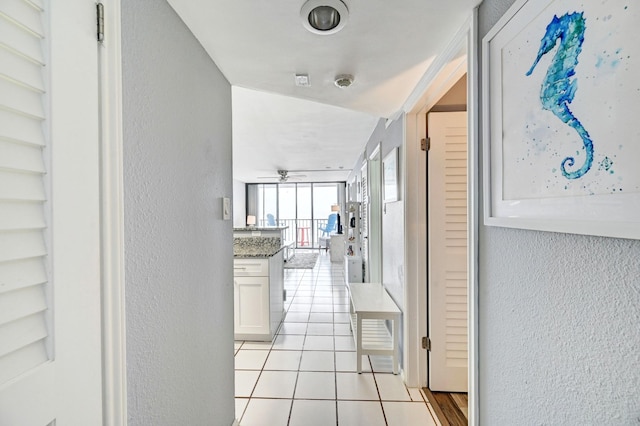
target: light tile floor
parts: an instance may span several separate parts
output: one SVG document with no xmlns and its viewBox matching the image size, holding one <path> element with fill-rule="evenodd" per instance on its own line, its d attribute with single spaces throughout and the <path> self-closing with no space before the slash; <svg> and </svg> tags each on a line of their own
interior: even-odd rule
<svg viewBox="0 0 640 426">
<path fill-rule="evenodd" d="M 321 251 L 318 262 L 313 270 L 285 269 L 285 287 L 287 291 L 286 316 L 273 342 L 235 342 L 235 372 L 236 416 L 242 426 L 327 426 L 331 425 L 350 426 L 399 426 L 440 425 L 432 413 L 432 409 L 419 390 L 406 388 L 400 376 L 392 374 L 391 357 L 368 356 L 363 361 L 363 374 L 357 374 L 355 348 L 349 325 L 348 300 L 342 264 L 331 264 L 328 252 Z"/>
</svg>

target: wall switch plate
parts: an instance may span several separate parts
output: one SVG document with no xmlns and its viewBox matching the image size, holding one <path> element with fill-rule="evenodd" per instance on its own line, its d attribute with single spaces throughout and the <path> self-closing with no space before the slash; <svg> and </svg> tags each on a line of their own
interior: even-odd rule
<svg viewBox="0 0 640 426">
<path fill-rule="evenodd" d="M 223 220 L 230 220 L 231 218 L 231 202 L 230 198 L 227 197 L 223 197 L 222 200 Z"/>
</svg>

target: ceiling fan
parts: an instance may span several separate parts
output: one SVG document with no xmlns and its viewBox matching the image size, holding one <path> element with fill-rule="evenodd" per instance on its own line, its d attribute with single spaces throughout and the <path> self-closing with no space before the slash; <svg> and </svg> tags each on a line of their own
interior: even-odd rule
<svg viewBox="0 0 640 426">
<path fill-rule="evenodd" d="M 257 178 L 260 179 L 278 179 L 280 183 L 281 182 L 286 182 L 290 179 L 294 179 L 295 180 L 299 179 L 304 178 L 307 176 L 303 174 L 289 174 L 289 171 L 285 170 L 277 170 L 277 172 L 278 176 L 262 176 Z"/>
</svg>

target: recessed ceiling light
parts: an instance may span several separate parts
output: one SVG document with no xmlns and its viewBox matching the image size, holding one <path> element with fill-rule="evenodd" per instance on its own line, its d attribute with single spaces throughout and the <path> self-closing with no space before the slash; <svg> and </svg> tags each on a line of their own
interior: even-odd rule
<svg viewBox="0 0 640 426">
<path fill-rule="evenodd" d="M 336 76 L 334 83 L 337 87 L 342 88 L 346 88 L 353 84 L 354 79 L 353 75 L 347 74 L 343 74 Z"/>
<path fill-rule="evenodd" d="M 342 30 L 348 19 L 348 10 L 345 4 L 339 0 L 308 0 L 303 6 L 300 13 L 303 24 L 308 31 L 317 34 L 332 34 Z"/>
</svg>

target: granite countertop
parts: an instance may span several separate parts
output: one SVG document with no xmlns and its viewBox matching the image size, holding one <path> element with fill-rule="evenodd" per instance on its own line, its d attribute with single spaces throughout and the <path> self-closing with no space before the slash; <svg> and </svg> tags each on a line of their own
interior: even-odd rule
<svg viewBox="0 0 640 426">
<path fill-rule="evenodd" d="M 265 231 L 282 230 L 290 228 L 287 226 L 266 226 L 262 227 L 254 226 L 248 226 L 246 227 L 235 227 L 234 226 L 233 231 Z"/>
<path fill-rule="evenodd" d="M 234 240 L 234 257 L 239 258 L 259 258 L 272 257 L 285 247 L 283 246 L 279 237 L 250 237 L 240 238 L 236 237 Z"/>
</svg>

